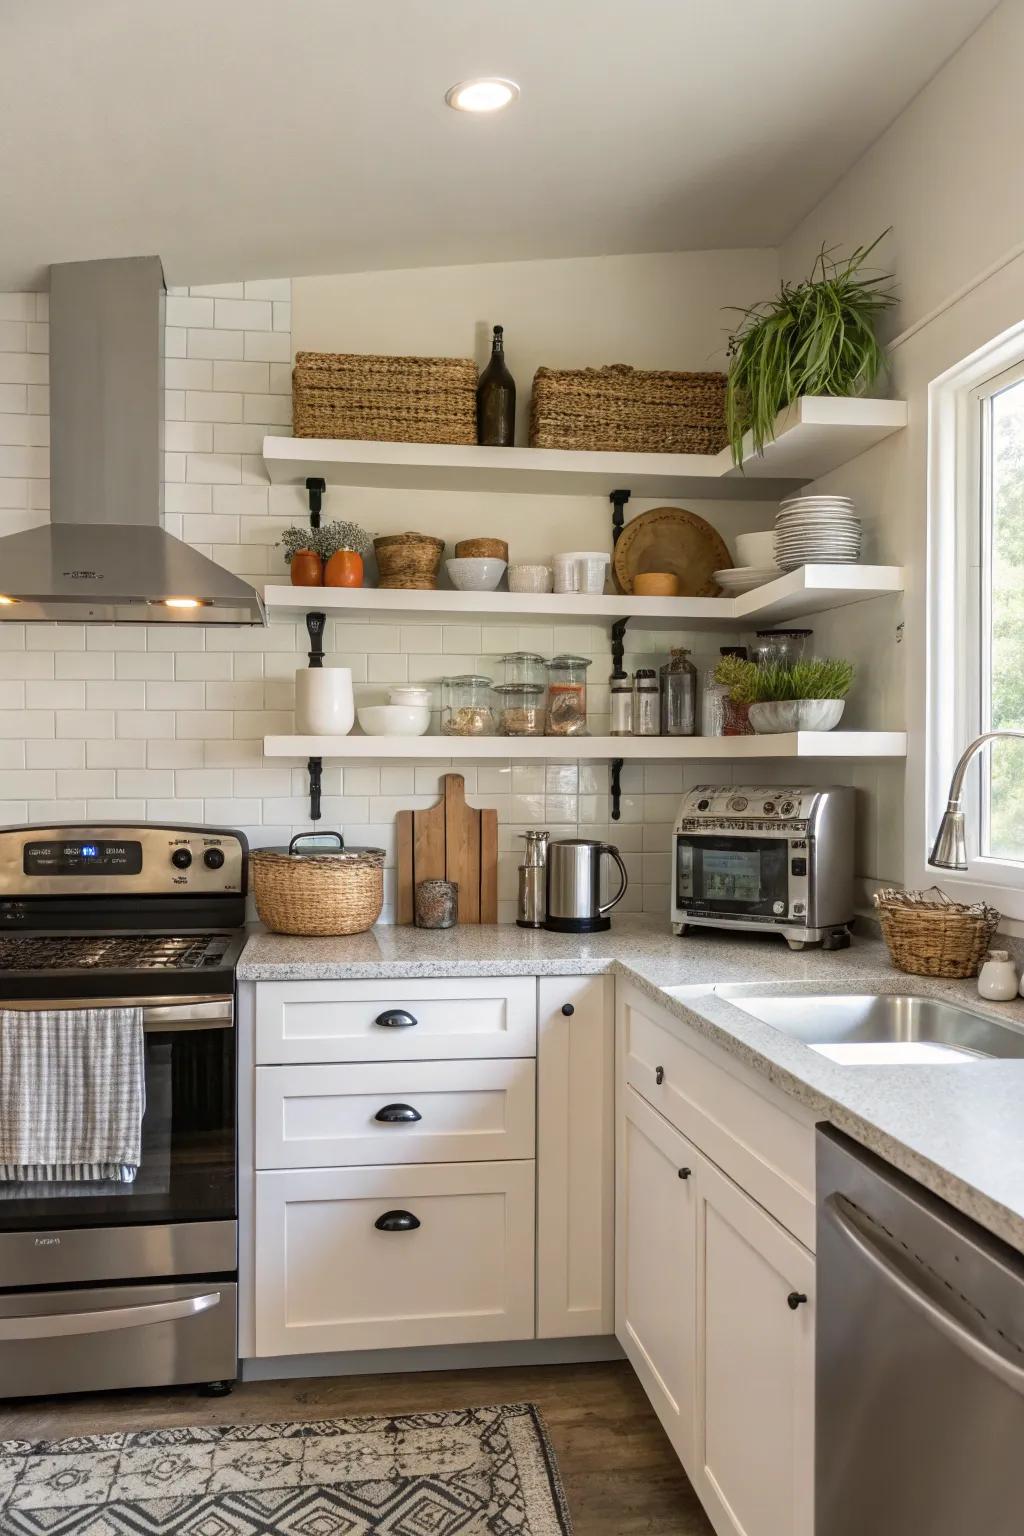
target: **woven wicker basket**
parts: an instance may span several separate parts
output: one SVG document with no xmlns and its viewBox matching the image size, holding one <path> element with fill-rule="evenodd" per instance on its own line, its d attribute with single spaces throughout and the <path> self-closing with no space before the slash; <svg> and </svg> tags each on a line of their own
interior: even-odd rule
<svg viewBox="0 0 1024 1536">
<path fill-rule="evenodd" d="M 597 369 L 557 370 L 541 367 L 534 376 L 530 417 L 530 442 L 532 447 L 580 450 L 715 454 L 726 445 L 725 412 L 726 376 L 721 373 L 690 373 L 639 370 L 621 364 Z"/>
<path fill-rule="evenodd" d="M 951 901 L 937 887 L 925 892 L 902 892 L 887 888 L 875 894 L 874 901 L 879 912 L 881 929 L 894 963 L 900 970 L 917 975 L 962 979 L 977 975 L 983 958 L 988 950 L 1000 918 L 999 912 L 983 903 L 965 905 Z"/>
<path fill-rule="evenodd" d="M 290 851 L 298 839 L 293 839 L 288 852 L 268 849 L 253 850 L 250 857 L 255 903 L 259 918 L 272 932 L 306 936 L 340 936 L 365 932 L 379 919 L 383 903 L 384 849 L 365 848 L 315 854 L 295 854 Z"/>
<path fill-rule="evenodd" d="M 373 543 L 378 564 L 379 588 L 426 590 L 437 589 L 441 558 L 445 545 L 445 540 L 414 532 L 377 537 Z"/>
<path fill-rule="evenodd" d="M 472 359 L 386 356 L 298 352 L 293 371 L 293 432 L 296 437 L 452 444 L 476 444 L 476 400 L 477 368 Z"/>
</svg>

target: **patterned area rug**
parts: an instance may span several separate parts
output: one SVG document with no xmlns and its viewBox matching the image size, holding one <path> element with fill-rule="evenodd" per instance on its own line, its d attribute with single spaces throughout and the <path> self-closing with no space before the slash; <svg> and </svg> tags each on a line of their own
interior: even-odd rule
<svg viewBox="0 0 1024 1536">
<path fill-rule="evenodd" d="M 385 1418 L 367 1417 L 316 1422 L 122 1432 L 53 1441 L 0 1441 L 0 1531 L 5 1536 L 478 1536 L 570 1536 L 571 1525 L 555 1462 L 540 1416 L 534 1405 L 523 1404 Z"/>
</svg>

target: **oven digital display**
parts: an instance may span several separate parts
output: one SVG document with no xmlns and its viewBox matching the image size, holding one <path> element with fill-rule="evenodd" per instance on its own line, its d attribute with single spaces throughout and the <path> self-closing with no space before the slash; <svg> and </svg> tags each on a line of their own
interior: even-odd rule
<svg viewBox="0 0 1024 1536">
<path fill-rule="evenodd" d="M 703 896 L 708 901 L 724 900 L 755 903 L 761 901 L 761 857 L 759 852 L 748 852 L 706 849 L 703 856 Z"/>
<path fill-rule="evenodd" d="M 23 867 L 25 875 L 71 877 L 85 873 L 101 876 L 132 875 L 139 874 L 142 869 L 142 845 L 140 841 L 125 840 L 83 841 L 56 841 L 27 843 L 24 847 Z"/>
</svg>

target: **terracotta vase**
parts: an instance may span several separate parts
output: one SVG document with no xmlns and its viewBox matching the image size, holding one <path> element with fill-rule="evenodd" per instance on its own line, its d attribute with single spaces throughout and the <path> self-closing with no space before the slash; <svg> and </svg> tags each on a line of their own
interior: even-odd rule
<svg viewBox="0 0 1024 1536">
<path fill-rule="evenodd" d="M 294 552 L 290 565 L 290 577 L 292 585 L 306 587 L 323 585 L 323 563 L 320 557 L 315 551 L 306 549 Z"/>
<path fill-rule="evenodd" d="M 357 588 L 363 586 L 364 564 L 361 555 L 355 551 L 342 549 L 331 555 L 324 568 L 324 586 Z"/>
</svg>

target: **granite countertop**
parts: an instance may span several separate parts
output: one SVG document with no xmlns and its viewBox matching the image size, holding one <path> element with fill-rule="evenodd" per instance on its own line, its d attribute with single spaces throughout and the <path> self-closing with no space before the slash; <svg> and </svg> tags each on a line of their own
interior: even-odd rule
<svg viewBox="0 0 1024 1536">
<path fill-rule="evenodd" d="M 975 1060 L 955 1064 L 843 1067 L 745 1012 L 712 990 L 723 983 L 754 983 L 782 995 L 811 991 L 925 994 L 957 1002 L 1024 1029 L 1024 1002 L 984 1004 L 973 983 L 915 978 L 892 968 L 885 945 L 875 937 L 856 937 L 849 950 L 791 952 L 780 938 L 712 932 L 678 938 L 661 919 L 622 917 L 607 934 L 559 935 L 504 925 L 459 928 L 440 932 L 381 926 L 353 938 L 310 939 L 253 933 L 238 966 L 239 980 L 342 979 L 508 975 L 560 976 L 610 972 L 631 981 L 683 1024 L 701 1033 L 803 1104 L 1024 1252 L 1024 1060 Z M 668 986 L 688 989 L 683 997 L 662 990 Z"/>
</svg>

